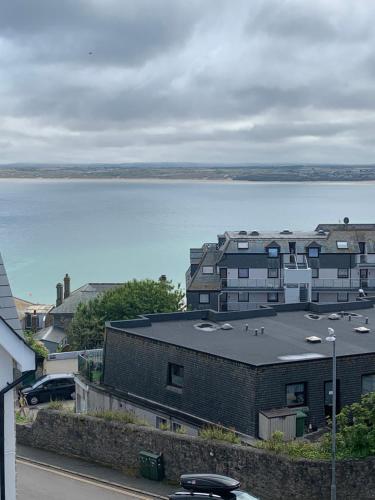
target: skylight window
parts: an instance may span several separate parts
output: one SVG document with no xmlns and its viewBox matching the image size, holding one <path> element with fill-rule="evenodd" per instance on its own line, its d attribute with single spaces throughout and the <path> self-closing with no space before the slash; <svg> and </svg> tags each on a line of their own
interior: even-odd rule
<svg viewBox="0 0 375 500">
<path fill-rule="evenodd" d="M 237 243 L 238 249 L 248 249 L 249 247 L 249 243 L 246 241 L 240 241 Z"/>
<path fill-rule="evenodd" d="M 348 242 L 346 241 L 338 241 L 336 242 L 337 244 L 337 248 L 340 249 L 348 249 Z"/>
<path fill-rule="evenodd" d="M 212 266 L 203 266 L 202 271 L 203 274 L 213 274 L 214 272 L 214 267 Z"/>
</svg>

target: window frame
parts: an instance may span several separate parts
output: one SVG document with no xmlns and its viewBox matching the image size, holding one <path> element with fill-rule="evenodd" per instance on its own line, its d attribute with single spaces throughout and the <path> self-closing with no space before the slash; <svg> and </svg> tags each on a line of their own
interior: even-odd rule
<svg viewBox="0 0 375 500">
<path fill-rule="evenodd" d="M 312 268 L 312 278 L 315 279 L 319 279 L 319 268 Z"/>
<path fill-rule="evenodd" d="M 238 268 L 238 279 L 248 279 L 249 277 L 249 268 Z M 240 276 L 240 271 L 244 272 L 245 270 L 245 276 Z"/>
<path fill-rule="evenodd" d="M 338 303 L 342 303 L 349 302 L 349 292 L 347 292 L 339 291 L 341 292 L 337 292 L 337 301 Z M 346 299 L 344 300 L 339 299 L 339 295 L 341 294 L 346 294 Z"/>
<path fill-rule="evenodd" d="M 375 378 L 375 372 L 373 372 L 371 373 L 362 374 L 361 377 L 361 394 L 363 395 L 368 394 L 372 392 L 375 392 L 375 388 L 374 389 L 374 391 L 364 392 L 363 389 L 363 380 L 365 377 L 369 377 L 371 376 Z M 375 387 L 375 383 L 374 382 L 374 387 Z"/>
<path fill-rule="evenodd" d="M 184 366 L 176 363 L 168 362 L 168 372 L 167 385 L 171 387 L 176 387 L 174 388 L 182 389 L 184 384 L 183 385 L 184 379 Z M 182 369 L 182 375 L 175 375 L 177 374 L 173 372 L 175 368 Z M 181 379 L 181 382 L 176 382 L 176 377 Z"/>
<path fill-rule="evenodd" d="M 166 418 L 156 415 L 155 424 L 156 429 L 161 429 L 161 425 L 166 426 L 168 429 L 168 420 Z"/>
<path fill-rule="evenodd" d="M 267 302 L 269 302 L 274 303 L 279 302 L 279 293 L 277 292 L 267 292 Z M 275 294 L 276 298 L 276 300 L 269 299 L 271 294 Z"/>
<path fill-rule="evenodd" d="M 208 293 L 199 293 L 199 304 L 210 304 L 210 294 Z M 207 296 L 208 298 L 208 300 L 207 301 L 203 300 L 202 301 L 202 296 Z"/>
<path fill-rule="evenodd" d="M 280 251 L 279 247 L 269 247 L 268 246 L 267 251 L 268 258 L 279 258 Z M 276 251 L 276 255 L 272 255 L 272 251 Z"/>
<path fill-rule="evenodd" d="M 311 296 L 311 301 L 315 303 L 319 303 L 320 298 L 319 293 L 320 292 L 312 291 Z M 316 298 L 314 301 L 313 297 L 313 294 L 316 294 Z"/>
<path fill-rule="evenodd" d="M 247 241 L 238 241 L 237 244 L 237 249 L 240 250 L 245 250 L 249 249 L 249 242 Z"/>
<path fill-rule="evenodd" d="M 238 302 L 249 302 L 250 296 L 249 292 L 244 291 L 242 292 L 238 292 L 238 299 L 237 297 Z M 240 299 L 241 294 L 245 294 L 247 295 L 247 299 L 246 300 Z"/>
<path fill-rule="evenodd" d="M 268 268 L 267 271 L 267 278 L 279 278 L 279 268 Z M 276 276 L 271 276 L 272 272 L 276 272 Z"/>
<path fill-rule="evenodd" d="M 319 258 L 320 252 L 320 251 L 319 247 L 309 247 L 308 250 L 308 257 L 311 258 Z M 312 255 L 311 252 L 316 250 L 316 255 Z"/>
<path fill-rule="evenodd" d="M 337 278 L 340 279 L 348 279 L 349 277 L 349 268 L 338 268 L 337 271 Z M 343 272 L 344 270 L 345 274 L 346 275 L 340 276 L 340 272 Z"/>
<path fill-rule="evenodd" d="M 288 407 L 292 407 L 307 406 L 307 382 L 305 381 L 300 381 L 302 382 L 297 382 L 286 384 L 285 383 L 285 388 L 286 406 Z M 303 402 L 291 403 L 288 402 L 288 387 L 292 386 L 296 386 L 298 385 L 303 385 Z"/>
</svg>

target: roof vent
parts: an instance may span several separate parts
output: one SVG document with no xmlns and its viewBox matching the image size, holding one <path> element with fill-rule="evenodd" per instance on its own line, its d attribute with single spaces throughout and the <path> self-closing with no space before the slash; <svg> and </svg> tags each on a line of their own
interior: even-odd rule
<svg viewBox="0 0 375 500">
<path fill-rule="evenodd" d="M 336 313 L 333 313 L 329 315 L 328 318 L 328 319 L 333 320 L 338 320 L 342 317 L 340 315 Z"/>
<path fill-rule="evenodd" d="M 324 230 L 322 229 L 321 229 L 317 231 L 317 234 L 321 235 L 325 235 L 326 234 Z"/>
<path fill-rule="evenodd" d="M 251 231 L 250 235 L 253 236 L 258 236 L 259 234 L 259 232 L 257 231 Z"/>
<path fill-rule="evenodd" d="M 221 327 L 222 330 L 229 330 L 233 329 L 233 326 L 232 325 L 228 323 L 224 323 Z"/>
<path fill-rule="evenodd" d="M 204 322 L 195 325 L 193 326 L 197 329 L 206 332 L 212 332 L 218 329 L 219 327 L 216 325 L 212 323 Z"/>
<path fill-rule="evenodd" d="M 371 330 L 369 328 L 362 326 L 354 328 L 354 332 L 355 331 L 362 334 L 367 333 L 369 333 Z"/>
<path fill-rule="evenodd" d="M 324 316 L 312 313 L 309 313 L 305 315 L 306 318 L 310 320 L 321 320 Z"/>
<path fill-rule="evenodd" d="M 280 232 L 280 234 L 285 235 L 293 234 L 293 232 L 289 230 L 284 230 Z"/>
<path fill-rule="evenodd" d="M 322 341 L 320 337 L 316 336 L 309 336 L 305 338 L 306 342 L 314 344 L 319 343 L 323 342 Z"/>
<path fill-rule="evenodd" d="M 247 235 L 247 231 L 241 230 L 240 232 L 239 230 L 239 235 Z"/>
</svg>

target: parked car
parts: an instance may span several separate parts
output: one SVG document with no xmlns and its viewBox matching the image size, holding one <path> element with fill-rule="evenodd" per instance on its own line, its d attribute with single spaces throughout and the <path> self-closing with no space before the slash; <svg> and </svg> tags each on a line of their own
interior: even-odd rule
<svg viewBox="0 0 375 500">
<path fill-rule="evenodd" d="M 39 403 L 49 402 L 55 400 L 75 399 L 75 386 L 74 375 L 70 373 L 58 373 L 56 374 L 49 374 L 38 379 L 32 386 L 24 388 L 22 391 L 29 405 L 35 405 Z"/>
<path fill-rule="evenodd" d="M 240 483 L 236 480 L 229 477 L 213 474 L 188 474 L 180 476 L 180 484 L 186 490 L 182 491 L 179 491 L 169 496 L 169 500 L 260 500 L 245 491 L 237 489 L 240 487 Z"/>
</svg>

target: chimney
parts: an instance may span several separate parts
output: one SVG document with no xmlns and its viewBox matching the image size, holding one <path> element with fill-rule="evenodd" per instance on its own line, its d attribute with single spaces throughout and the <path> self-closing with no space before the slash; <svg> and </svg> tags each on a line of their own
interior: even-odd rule
<svg viewBox="0 0 375 500">
<path fill-rule="evenodd" d="M 70 295 L 70 278 L 67 272 L 64 278 L 64 299 L 68 298 Z"/>
<path fill-rule="evenodd" d="M 167 280 L 167 276 L 164 274 L 163 274 L 159 277 L 159 281 L 162 282 L 166 282 Z"/>
<path fill-rule="evenodd" d="M 31 317 L 32 329 L 33 332 L 35 333 L 37 331 L 38 327 L 38 316 L 36 311 L 35 309 Z"/>
<path fill-rule="evenodd" d="M 63 285 L 60 283 L 59 282 L 56 286 L 57 295 L 56 296 L 56 307 L 62 304 L 63 300 Z"/>
</svg>

